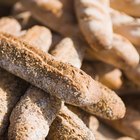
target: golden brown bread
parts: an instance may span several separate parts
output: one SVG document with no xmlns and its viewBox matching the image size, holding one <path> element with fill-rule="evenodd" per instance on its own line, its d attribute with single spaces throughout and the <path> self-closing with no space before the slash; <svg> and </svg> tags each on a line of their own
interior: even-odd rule
<svg viewBox="0 0 140 140">
<path fill-rule="evenodd" d="M 92 48 L 97 50 L 102 49 L 110 49 L 112 46 L 113 35 L 112 28 L 111 17 L 110 19 L 109 9 L 107 5 L 100 1 L 84 0 L 76 0 L 75 3 L 75 7 L 77 16 L 79 23 L 80 28 L 85 38 L 89 44 Z"/>
<path fill-rule="evenodd" d="M 78 43 L 76 40 L 69 38 L 65 38 L 61 41 L 60 42 L 57 46 L 56 44 L 56 46 L 51 52 L 51 54 L 57 58 L 58 60 L 69 63 L 74 66 L 78 68 L 80 68 L 82 64 L 82 61 L 84 56 L 85 48 L 82 48 Z"/>
</svg>

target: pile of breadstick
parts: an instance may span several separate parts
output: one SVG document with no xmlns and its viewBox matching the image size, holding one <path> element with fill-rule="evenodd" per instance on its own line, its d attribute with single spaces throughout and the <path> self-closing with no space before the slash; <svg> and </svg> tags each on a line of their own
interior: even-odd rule
<svg viewBox="0 0 140 140">
<path fill-rule="evenodd" d="M 139 60 L 140 56 L 140 0 L 19 0 L 0 0 L 0 140 L 140 140 L 140 64 Z"/>
</svg>

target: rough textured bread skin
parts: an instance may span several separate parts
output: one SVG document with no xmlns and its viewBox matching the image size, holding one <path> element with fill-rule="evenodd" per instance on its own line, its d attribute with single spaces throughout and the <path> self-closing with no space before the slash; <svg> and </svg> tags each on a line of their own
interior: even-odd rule
<svg viewBox="0 0 140 140">
<path fill-rule="evenodd" d="M 114 67 L 105 63 L 98 61 L 91 62 L 87 61 L 86 60 L 83 64 L 81 69 L 91 76 L 94 79 L 100 82 L 105 85 L 111 89 L 116 90 L 116 89 L 120 89 L 122 85 L 123 81 L 122 80 L 122 74 L 121 70 Z"/>
<path fill-rule="evenodd" d="M 2 17 L 4 18 L 0 18 L 0 32 L 5 32 L 13 35 L 13 33 L 16 37 L 17 36 L 20 34 L 21 28 L 21 27 L 17 20 L 13 18 L 7 17 Z"/>
<path fill-rule="evenodd" d="M 51 45 L 52 41 L 52 35 L 50 30 L 45 27 L 41 26 L 36 26 L 38 25 L 34 26 L 27 31 L 25 35 L 21 36 L 20 38 L 29 44 L 33 45 L 34 46 L 39 49 L 44 50 L 42 51 L 48 52 L 49 49 Z"/>
<path fill-rule="evenodd" d="M 131 43 L 131 42 L 122 36 L 117 34 L 114 34 L 114 37 L 112 45 L 112 49 L 108 50 L 104 50 L 100 51 L 97 52 L 91 49 L 88 50 L 88 54 L 92 56 L 92 55 L 97 59 L 121 69 L 125 69 L 132 68 L 137 66 L 139 62 L 139 55 L 135 48 Z"/>
<path fill-rule="evenodd" d="M 50 130 L 49 134 L 47 138 L 50 140 L 93 140 L 95 139 L 93 134 L 86 126 L 81 120 L 81 119 L 77 118 L 79 117 L 71 111 L 65 106 L 61 109 L 61 110 L 59 114 L 52 124 L 50 128 Z"/>
<path fill-rule="evenodd" d="M 54 57 L 55 55 L 57 59 L 62 61 L 65 62 L 69 63 L 74 66 L 78 68 L 80 68 L 82 64 L 82 61 L 84 56 L 85 48 L 81 48 L 81 47 L 79 44 L 78 46 L 76 40 L 74 41 L 70 38 L 65 38 L 57 45 L 56 46 L 51 52 L 51 53 Z"/>
<path fill-rule="evenodd" d="M 92 48 L 97 50 L 102 49 L 109 49 L 113 46 L 112 45 L 111 46 L 113 38 L 112 25 L 111 20 L 109 12 L 109 7 L 103 2 L 99 1 L 87 0 L 75 0 L 75 7 L 77 16 L 79 23 L 80 28 L 85 38 L 89 44 Z M 107 28 L 104 28 L 105 27 Z"/>
<path fill-rule="evenodd" d="M 112 121 L 107 121 L 108 124 L 120 132 L 126 135 L 136 139 L 139 140 L 140 138 L 140 98 L 139 94 L 135 95 L 129 95 L 123 96 L 123 99 L 125 103 L 127 108 L 125 117 L 123 119 Z"/>
<path fill-rule="evenodd" d="M 110 3 L 111 7 L 115 9 L 126 13 L 132 16 L 136 17 L 140 17 L 140 7 L 139 9 L 140 5 L 140 0 L 110 0 Z"/>
<path fill-rule="evenodd" d="M 100 87 L 102 91 L 102 100 L 96 104 L 91 105 L 83 107 L 81 108 L 84 110 L 94 115 L 96 115 L 106 119 L 113 120 L 119 119 L 124 117 L 126 110 L 124 105 L 120 97 L 117 96 L 114 92 L 115 91 L 113 91 L 101 84 L 100 83 Z"/>
<path fill-rule="evenodd" d="M 29 84 L 26 83 L 26 82 L 15 76 L 2 69 L 0 69 L 0 138 L 2 134 L 3 135 L 9 124 L 9 118 L 12 110 L 15 106 L 17 102 L 24 93 L 26 90 Z"/>
<path fill-rule="evenodd" d="M 0 66 L 4 68 L 14 74 L 26 80 L 36 86 L 40 88 L 61 99 L 70 104 L 79 105 L 77 106 L 89 105 L 93 103 L 97 103 L 100 100 L 101 94 L 99 86 L 93 79 L 82 71 L 70 65 L 57 61 L 52 57 L 49 55 L 42 52 L 10 35 L 5 34 L 1 33 L 0 36 Z"/>
<path fill-rule="evenodd" d="M 49 129 L 49 127 L 54 119 L 55 119 L 56 115 L 59 111 L 61 107 L 61 101 L 59 100 L 55 97 L 51 96 L 43 91 L 39 89 L 34 87 L 30 87 L 26 93 L 21 99 L 16 106 L 12 112 L 10 119 L 10 124 L 8 136 L 9 140 L 43 140 L 47 136 Z"/>
<path fill-rule="evenodd" d="M 119 34 L 125 37 L 131 42 L 138 48 L 140 45 L 140 31 L 139 33 L 140 27 L 140 20 L 138 19 L 136 19 L 121 12 L 114 10 L 111 9 L 110 12 L 113 26 L 113 30 L 114 32 Z"/>
</svg>

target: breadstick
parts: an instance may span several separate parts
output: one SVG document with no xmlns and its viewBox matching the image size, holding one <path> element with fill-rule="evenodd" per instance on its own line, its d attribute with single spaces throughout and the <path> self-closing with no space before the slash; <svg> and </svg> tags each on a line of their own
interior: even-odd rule
<svg viewBox="0 0 140 140">
<path fill-rule="evenodd" d="M 34 46 L 36 46 L 36 48 L 40 49 L 46 52 L 48 52 L 49 49 L 51 45 L 52 41 L 52 36 L 50 30 L 42 26 L 36 26 L 38 25 L 34 26 L 30 29 L 29 28 L 28 32 L 24 35 L 20 37 L 26 42 Z"/>
<path fill-rule="evenodd" d="M 114 32 L 119 34 L 125 37 L 130 41 L 138 48 L 140 45 L 140 32 L 139 34 L 140 26 L 140 20 L 138 19 L 133 18 L 125 14 L 118 11 L 113 10 L 109 10 L 111 11 L 111 16 L 113 27 Z"/>
<path fill-rule="evenodd" d="M 63 62 L 67 62 L 78 68 L 80 68 L 81 67 L 84 54 L 85 50 L 86 49 L 82 48 L 81 47 L 76 40 L 73 40 L 69 38 L 66 38 L 62 40 L 51 52 L 52 55 L 57 57 L 57 59 L 63 61 Z"/>
<path fill-rule="evenodd" d="M 77 16 L 79 23 L 80 28 L 85 38 L 89 44 L 92 48 L 97 50 L 105 48 L 105 49 L 109 49 L 113 46 L 111 45 L 112 43 L 113 37 L 111 20 L 109 12 L 109 9 L 107 5 L 100 1 L 84 0 L 76 0 L 75 3 L 75 7 Z"/>
<path fill-rule="evenodd" d="M 124 70 L 125 69 L 132 68 L 137 66 L 139 62 L 139 55 L 135 48 L 131 43 L 131 42 L 122 36 L 117 34 L 114 34 L 114 37 L 112 45 L 112 49 L 108 50 L 104 50 L 100 51 L 97 52 L 91 49 L 88 50 L 88 55 L 92 56 L 93 55 L 95 60 L 95 58 L 100 60 L 104 62 L 114 66 L 116 67 Z"/>
</svg>

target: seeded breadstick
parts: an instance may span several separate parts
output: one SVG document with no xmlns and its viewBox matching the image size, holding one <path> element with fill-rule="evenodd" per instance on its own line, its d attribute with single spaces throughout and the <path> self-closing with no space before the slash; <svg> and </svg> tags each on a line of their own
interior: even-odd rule
<svg viewBox="0 0 140 140">
<path fill-rule="evenodd" d="M 13 19 L 15 18 L 6 17 L 2 17 L 4 18 L 0 18 L 0 32 L 5 32 L 6 31 L 8 33 L 14 35 L 12 34 L 16 35 L 19 35 L 21 30 L 21 27 L 17 20 Z"/>
<path fill-rule="evenodd" d="M 78 68 L 80 68 L 81 67 L 84 54 L 85 50 L 84 48 L 80 48 L 82 47 L 76 43 L 79 43 L 75 41 L 77 40 L 73 41 L 73 40 L 69 38 L 66 38 L 64 39 L 56 46 L 54 50 L 51 51 L 51 53 L 52 55 L 57 57 L 58 60 L 62 60 L 63 62 L 67 62 Z"/>
<path fill-rule="evenodd" d="M 38 87 L 63 100 L 70 104 L 78 105 L 79 106 L 88 105 L 92 103 L 96 103 L 100 100 L 101 94 L 101 93 L 100 89 L 97 83 L 89 76 L 82 71 L 69 65 L 56 60 L 51 56 L 37 49 L 26 43 L 21 41 L 13 36 L 1 33 L 0 36 L 0 66 L 4 68 L 14 74 L 28 81 L 34 85 Z"/>
<path fill-rule="evenodd" d="M 122 73 L 119 69 L 115 68 L 110 65 L 97 61 L 93 61 L 95 62 L 84 62 L 82 66 L 82 70 L 83 70 L 88 74 L 94 79 L 99 81 L 103 84 L 112 89 L 119 89 L 122 85 L 122 78 L 121 80 Z"/>
<path fill-rule="evenodd" d="M 112 49 L 108 50 L 104 50 L 100 51 L 97 52 L 90 49 L 89 48 L 88 53 L 91 57 L 93 55 L 95 57 L 100 60 L 104 62 L 112 65 L 118 68 L 122 69 L 126 69 L 130 67 L 136 67 L 138 65 L 139 61 L 139 55 L 135 48 L 134 47 L 127 39 L 120 35 L 116 34 L 114 34 L 113 42 L 112 45 Z"/>
<path fill-rule="evenodd" d="M 56 115 L 59 111 L 61 107 L 61 101 L 59 100 L 55 97 L 51 96 L 43 91 L 39 89 L 34 87 L 30 87 L 25 94 L 18 103 L 12 112 L 10 119 L 10 124 L 8 136 L 9 140 L 44 140 L 48 133 L 49 129 L 49 127 L 54 119 L 55 119 Z"/>
<path fill-rule="evenodd" d="M 140 101 L 140 96 L 138 95 L 126 95 L 128 96 L 124 96 L 123 99 L 125 103 L 127 108 L 125 117 L 123 119 L 112 121 L 108 121 L 107 123 L 120 132 L 128 136 L 132 137 L 136 139 L 139 139 L 140 137 L 140 103 L 139 105 Z"/>
<path fill-rule="evenodd" d="M 140 46 L 140 31 L 139 33 L 140 27 L 140 20 L 138 19 L 133 18 L 125 14 L 118 11 L 112 10 L 111 11 L 111 17 L 113 25 L 113 28 L 114 32 L 119 34 L 125 37 L 135 45 L 138 47 Z"/>
<path fill-rule="evenodd" d="M 139 17 L 140 17 L 140 7 L 139 9 L 140 5 L 140 0 L 110 0 L 111 7 L 120 11 L 122 11 L 132 16 Z"/>
<path fill-rule="evenodd" d="M 80 28 L 85 38 L 89 44 L 92 48 L 98 50 L 102 48 L 102 49 L 104 48 L 108 49 L 112 47 L 112 43 L 113 37 L 111 19 L 109 14 L 109 10 L 108 6 L 100 1 L 86 0 L 76 0 L 75 3 L 75 7 L 77 16 L 79 23 Z"/>
<path fill-rule="evenodd" d="M 80 140 L 93 140 L 95 139 L 93 134 L 86 126 L 78 117 L 77 115 L 76 115 L 65 106 L 63 106 L 59 114 L 52 124 L 50 128 L 50 132 L 48 136 L 48 139 L 51 140 L 71 140 L 69 139 L 73 140 L 71 139 Z"/>
<path fill-rule="evenodd" d="M 106 119 L 113 119 L 111 120 L 116 119 L 123 118 L 125 113 L 124 114 L 125 110 L 125 106 L 121 104 L 123 103 L 122 102 L 120 98 L 119 100 L 119 97 L 112 91 L 106 87 L 104 85 L 100 84 L 100 88 L 102 89 L 102 100 L 96 104 L 97 105 L 93 104 L 88 106 L 82 107 L 82 109 L 94 115 L 96 115 Z"/>
</svg>

